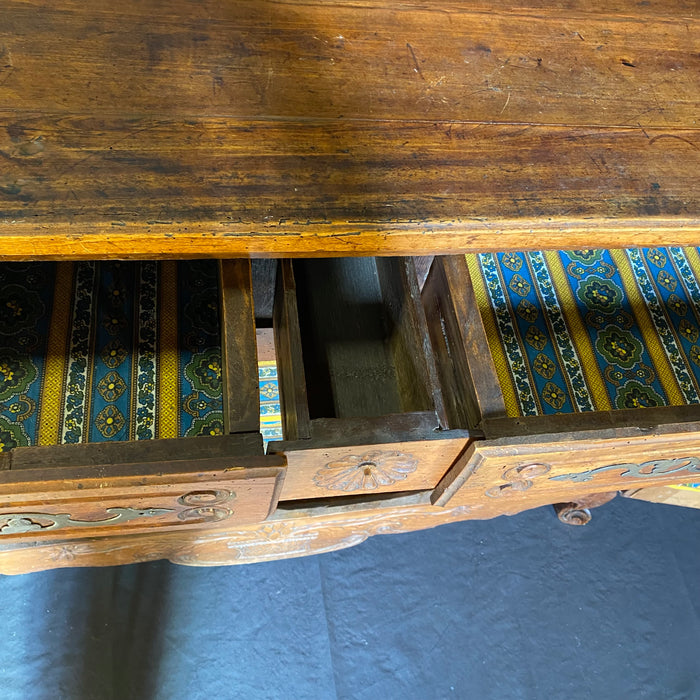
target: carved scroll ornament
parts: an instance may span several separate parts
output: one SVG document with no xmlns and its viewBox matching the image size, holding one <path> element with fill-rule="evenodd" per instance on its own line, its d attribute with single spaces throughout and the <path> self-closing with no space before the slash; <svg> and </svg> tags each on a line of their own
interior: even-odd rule
<svg viewBox="0 0 700 700">
<path fill-rule="evenodd" d="M 550 471 L 551 466 L 543 463 L 532 463 L 534 464 L 520 465 L 509 469 L 504 472 L 502 477 L 505 483 L 491 488 L 486 491 L 486 495 L 493 498 L 505 496 L 515 492 L 522 492 L 531 488 L 534 483 L 530 480 L 536 477 L 544 475 Z"/>
<path fill-rule="evenodd" d="M 680 457 L 682 458 L 651 460 L 640 464 L 632 463 L 621 463 L 604 466 L 582 472 L 564 474 L 550 477 L 550 480 L 563 481 L 584 482 L 591 481 L 597 474 L 608 471 L 626 470 L 619 476 L 623 478 L 640 479 L 668 476 L 675 473 L 686 472 L 692 474 L 700 473 L 700 458 L 694 457 Z"/>
<path fill-rule="evenodd" d="M 127 522 L 139 518 L 145 518 L 159 516 L 173 511 L 173 509 L 153 508 L 142 510 L 127 508 L 109 508 L 104 511 L 112 516 L 101 520 L 75 520 L 67 513 L 50 514 L 37 512 L 31 513 L 0 513 L 0 535 L 17 534 L 53 530 L 68 527 L 92 527 L 104 525 L 111 525 Z"/>
<path fill-rule="evenodd" d="M 5 535 L 46 532 L 66 528 L 78 528 L 112 526 L 126 523 L 135 520 L 153 518 L 173 513 L 182 524 L 206 523 L 222 521 L 233 515 L 233 509 L 223 506 L 237 497 L 234 492 L 226 489 L 213 489 L 188 492 L 177 499 L 178 508 L 150 508 L 140 509 L 129 507 L 107 507 L 104 512 L 110 516 L 95 520 L 86 520 L 73 517 L 70 513 L 21 512 L 0 513 L 0 536 Z"/>
</svg>

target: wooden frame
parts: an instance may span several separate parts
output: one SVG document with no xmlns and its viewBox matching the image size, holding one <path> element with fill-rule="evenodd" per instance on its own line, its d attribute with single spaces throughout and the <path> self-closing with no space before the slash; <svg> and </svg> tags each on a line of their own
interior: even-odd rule
<svg viewBox="0 0 700 700">
<path fill-rule="evenodd" d="M 309 272 L 323 271 L 324 284 L 312 290 L 324 300 L 319 312 L 343 317 L 343 294 L 329 295 L 340 261 L 313 264 L 281 260 L 274 309 L 274 330 L 288 439 L 271 445 L 264 457 L 256 417 L 250 409 L 251 392 L 257 393 L 250 270 L 248 261 L 221 261 L 224 375 L 228 387 L 248 387 L 226 398 L 229 430 L 239 425 L 245 429 L 219 438 L 27 448 L 0 457 L 0 551 L 0 571 L 9 573 L 63 566 L 112 564 L 158 558 L 199 565 L 249 562 L 328 551 L 358 543 L 371 534 L 400 532 L 461 520 L 488 518 L 554 503 L 561 520 L 579 525 L 590 519 L 590 509 L 611 499 L 618 490 L 694 480 L 699 472 L 700 407 L 694 406 L 519 418 L 507 418 L 462 256 L 434 259 L 420 298 L 412 259 L 381 259 L 362 262 L 376 273 L 376 297 L 365 299 L 382 319 L 377 327 L 393 368 L 412 362 L 405 377 L 422 377 L 422 386 L 401 388 L 399 375 L 394 376 L 402 412 L 379 415 L 354 415 L 348 404 L 321 402 L 336 407 L 325 416 L 308 402 L 315 389 L 307 376 L 309 344 L 333 337 L 333 327 L 312 333 L 318 308 L 308 302 Z M 305 275 L 300 289 L 294 267 Z M 362 392 L 373 385 L 360 376 Z"/>
<path fill-rule="evenodd" d="M 693 480 L 699 472 L 700 406 L 516 418 L 507 418 L 463 257 L 435 258 L 420 297 L 412 259 L 368 259 L 360 264 L 376 274 L 374 296 L 363 297 L 382 323 L 357 326 L 361 336 L 335 335 L 328 314 L 349 321 L 342 291 L 329 292 L 347 272 L 346 262 L 280 262 L 274 308 L 274 326 L 286 435 L 294 438 L 271 444 L 265 457 L 250 400 L 257 392 L 254 316 L 248 261 L 221 261 L 223 374 L 227 387 L 246 388 L 226 397 L 227 428 L 244 430 L 219 438 L 28 448 L 0 456 L 0 533 L 0 571 L 19 572 L 58 566 L 109 564 L 165 557 L 181 563 L 204 564 L 239 563 L 328 551 L 358 543 L 371 534 L 405 531 L 460 520 L 488 518 L 555 503 L 561 520 L 579 525 L 590 519 L 590 508 L 608 501 L 619 490 Z M 363 404 L 359 416 L 343 399 L 357 395 L 352 387 L 338 398 L 311 406 L 308 396 L 317 390 L 306 374 L 324 342 L 361 342 L 368 329 L 381 329 L 379 338 L 390 358 L 389 370 L 410 365 L 404 377 L 393 375 L 401 412 L 375 415 Z M 361 375 L 359 392 L 372 391 L 373 382 Z M 401 385 L 404 378 L 421 377 L 419 387 Z M 326 416 L 317 406 L 334 407 Z"/>
</svg>

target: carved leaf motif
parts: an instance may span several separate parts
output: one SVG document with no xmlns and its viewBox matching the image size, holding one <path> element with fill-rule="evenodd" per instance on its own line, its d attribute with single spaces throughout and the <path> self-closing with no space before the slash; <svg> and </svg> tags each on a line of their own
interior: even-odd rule
<svg viewBox="0 0 700 700">
<path fill-rule="evenodd" d="M 404 479 L 417 468 L 418 460 L 411 455 L 395 451 L 382 452 L 378 451 L 372 451 L 360 456 L 351 454 L 327 464 L 318 471 L 314 477 L 314 482 L 317 486 L 331 490 L 345 491 L 372 490 L 379 487 L 388 486 Z"/>
</svg>

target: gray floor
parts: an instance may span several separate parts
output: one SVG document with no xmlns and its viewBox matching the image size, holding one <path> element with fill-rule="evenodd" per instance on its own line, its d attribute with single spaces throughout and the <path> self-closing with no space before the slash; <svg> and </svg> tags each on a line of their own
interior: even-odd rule
<svg viewBox="0 0 700 700">
<path fill-rule="evenodd" d="M 700 511 L 619 499 L 597 511 L 594 521 L 584 529 L 560 525 L 548 508 L 485 522 L 462 523 L 408 535 L 378 537 L 352 549 L 311 558 L 227 568 L 197 569 L 157 563 L 111 569 L 65 570 L 0 579 L 0 671 L 2 700 L 155 698 L 164 700 L 224 698 L 418 700 L 437 698 L 511 699 L 680 700 L 700 699 Z"/>
</svg>

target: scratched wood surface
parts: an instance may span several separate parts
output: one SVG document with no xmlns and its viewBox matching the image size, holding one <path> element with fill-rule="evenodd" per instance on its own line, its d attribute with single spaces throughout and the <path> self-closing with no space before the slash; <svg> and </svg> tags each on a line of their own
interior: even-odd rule
<svg viewBox="0 0 700 700">
<path fill-rule="evenodd" d="M 525 2 L 521 0 L 475 0 L 394 4 L 379 0 L 320 2 L 247 0 L 157 1 L 0 0 L 0 256 L 5 259 L 273 255 L 425 254 L 478 250 L 700 242 L 700 193 L 695 181 L 700 163 L 700 23 L 696 0 Z"/>
</svg>

